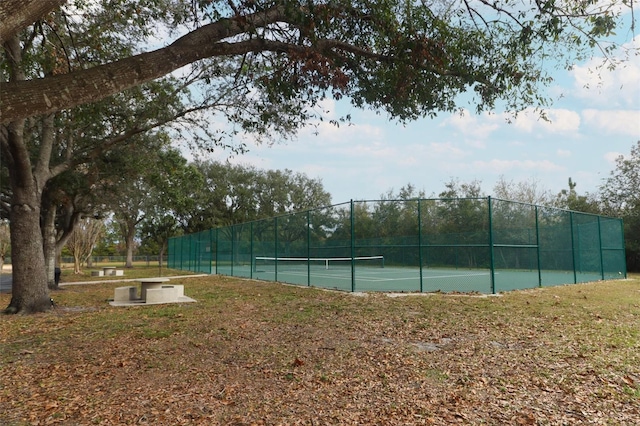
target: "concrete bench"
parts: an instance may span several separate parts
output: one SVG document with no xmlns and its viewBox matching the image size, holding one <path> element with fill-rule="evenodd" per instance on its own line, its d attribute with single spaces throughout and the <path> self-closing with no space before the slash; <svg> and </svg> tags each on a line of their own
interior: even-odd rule
<svg viewBox="0 0 640 426">
<path fill-rule="evenodd" d="M 114 302 L 125 302 L 134 301 L 138 299 L 137 293 L 138 287 L 136 286 L 128 286 L 124 287 L 119 287 L 115 289 Z"/>
<path fill-rule="evenodd" d="M 146 291 L 146 296 L 145 303 L 167 303 L 178 302 L 180 297 L 184 296 L 184 285 L 163 285 L 158 288 L 148 288 Z"/>
</svg>

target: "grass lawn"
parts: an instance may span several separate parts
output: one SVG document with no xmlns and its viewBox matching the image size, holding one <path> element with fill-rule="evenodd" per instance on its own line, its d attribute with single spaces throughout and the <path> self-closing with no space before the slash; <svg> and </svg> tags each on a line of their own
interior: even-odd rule
<svg viewBox="0 0 640 426">
<path fill-rule="evenodd" d="M 61 283 L 66 284 L 75 282 L 92 281 L 104 281 L 126 279 L 131 279 L 164 276 L 189 275 L 193 273 L 189 272 L 166 268 L 166 264 L 161 267 L 156 263 L 146 264 L 147 263 L 134 263 L 134 268 L 125 268 L 122 264 L 112 263 L 100 263 L 91 268 L 83 267 L 79 274 L 74 274 L 73 265 L 64 265 L 61 269 Z M 122 270 L 124 274 L 123 276 L 105 276 L 99 277 L 90 275 L 94 271 L 101 271 L 107 266 Z"/>
<path fill-rule="evenodd" d="M 225 277 L 175 278 L 198 303 L 119 308 L 107 304 L 118 284 L 68 285 L 52 294 L 58 305 L 51 313 L 28 316 L 0 316 L 0 425 L 231 425 L 361 425 L 478 424 L 501 425 L 636 425 L 640 419 L 640 281 L 636 275 L 629 279 L 506 293 L 496 297 L 433 294 L 396 297 L 380 294 L 357 295 Z M 11 295 L 0 294 L 0 305 L 7 306 Z"/>
</svg>

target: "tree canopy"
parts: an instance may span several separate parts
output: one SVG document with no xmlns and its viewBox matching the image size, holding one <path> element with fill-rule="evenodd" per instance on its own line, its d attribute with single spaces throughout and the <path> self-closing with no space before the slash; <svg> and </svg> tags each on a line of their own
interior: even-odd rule
<svg viewBox="0 0 640 426">
<path fill-rule="evenodd" d="M 421 2 L 371 1 L 214 1 L 158 0 L 145 3 L 101 0 L 91 7 L 79 1 L 67 2 L 60 11 L 70 27 L 104 12 L 123 16 L 122 29 L 140 42 L 137 51 L 114 52 L 111 58 L 92 62 L 91 55 L 99 46 L 71 46 L 60 54 L 62 62 L 79 59 L 74 67 L 19 81 L 13 79 L 0 87 L 0 119 L 4 124 L 31 116 L 48 113 L 95 101 L 160 77 L 187 65 L 197 63 L 210 80 L 220 75 L 223 58 L 241 58 L 242 66 L 236 72 L 252 77 L 255 88 L 266 92 L 273 103 L 293 102 L 295 112 L 304 117 L 306 109 L 299 105 L 311 105 L 324 96 L 349 97 L 356 106 L 385 110 L 394 117 L 410 119 L 456 108 L 456 95 L 468 91 L 474 92 L 478 109 L 491 109 L 498 98 L 505 100 L 510 108 L 516 109 L 543 101 L 538 92 L 539 85 L 551 81 L 542 68 L 542 64 L 562 57 L 569 61 L 589 51 L 594 44 L 614 31 L 621 13 L 633 4 L 623 1 L 595 2 L 591 0 L 558 1 L 554 0 L 488 2 L 484 1 Z M 31 24 L 48 26 L 50 14 L 62 3 L 58 0 L 28 0 L 23 2 L 4 2 L 0 15 L 11 16 L 12 24 L 2 31 L 3 40 L 9 40 Z M 157 49 L 152 49 L 154 31 L 159 29 L 176 38 Z"/>
<path fill-rule="evenodd" d="M 201 161 L 194 164 L 203 176 L 203 185 L 199 187 L 192 187 L 190 196 L 192 204 L 189 212 L 185 212 L 183 229 L 187 232 L 202 231 L 213 227 L 224 226 L 277 216 L 331 204 L 331 195 L 324 190 L 322 183 L 319 179 L 312 179 L 301 173 L 295 173 L 290 170 L 262 170 L 249 166 L 207 161 Z"/>
</svg>

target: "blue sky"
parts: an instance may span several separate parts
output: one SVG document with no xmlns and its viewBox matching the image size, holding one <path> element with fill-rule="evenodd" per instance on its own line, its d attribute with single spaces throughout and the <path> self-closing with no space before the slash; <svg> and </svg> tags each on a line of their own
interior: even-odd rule
<svg viewBox="0 0 640 426">
<path fill-rule="evenodd" d="M 494 184 L 502 176 L 508 181 L 536 181 L 539 187 L 556 193 L 566 187 L 569 176 L 576 182 L 578 193 L 594 192 L 614 168 L 616 156 L 628 154 L 632 145 L 640 140 L 640 57 L 636 55 L 613 71 L 595 71 L 603 59 L 596 56 L 589 62 L 576 65 L 572 71 L 558 71 L 553 74 L 554 84 L 547 88 L 547 94 L 556 101 L 546 110 L 551 122 L 540 120 L 534 111 L 526 111 L 509 125 L 503 112 L 478 115 L 468 112 L 463 115 L 441 114 L 435 119 L 425 118 L 404 126 L 388 120 L 386 116 L 351 108 L 348 103 L 324 102 L 328 119 L 347 113 L 352 114 L 352 124 L 336 127 L 325 121 L 302 131 L 295 140 L 270 146 L 256 145 L 248 141 L 249 153 L 228 159 L 233 163 L 252 165 L 264 169 L 289 169 L 322 180 L 325 189 L 331 193 L 333 203 L 355 200 L 376 199 L 390 190 L 395 192 L 408 183 L 430 195 L 439 193 L 452 178 L 465 182 L 479 180 L 486 195 L 492 195 Z M 640 48 L 640 35 L 632 41 L 630 36 L 626 47 Z M 227 161 L 229 153 L 217 152 L 214 158 Z"/>
</svg>

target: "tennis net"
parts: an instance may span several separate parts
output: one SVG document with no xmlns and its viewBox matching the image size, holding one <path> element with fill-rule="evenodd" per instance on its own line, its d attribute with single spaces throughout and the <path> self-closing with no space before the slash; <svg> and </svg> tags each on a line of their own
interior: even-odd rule
<svg viewBox="0 0 640 426">
<path fill-rule="evenodd" d="M 376 256 L 348 257 L 306 258 L 308 257 L 272 257 L 256 256 L 254 260 L 254 271 L 272 271 L 277 269 L 278 271 L 297 270 L 305 270 L 310 267 L 317 268 L 321 268 L 326 270 L 350 268 L 353 262 L 359 267 L 369 267 L 384 268 L 384 256 L 378 255 Z"/>
</svg>

